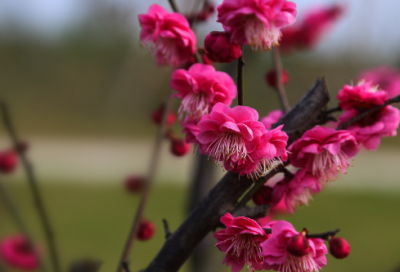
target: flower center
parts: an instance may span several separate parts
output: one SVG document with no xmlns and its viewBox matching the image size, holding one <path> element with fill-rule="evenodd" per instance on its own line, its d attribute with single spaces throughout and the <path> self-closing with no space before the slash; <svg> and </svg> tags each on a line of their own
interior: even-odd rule
<svg viewBox="0 0 400 272">
<path fill-rule="evenodd" d="M 265 176 L 270 170 L 274 169 L 281 164 L 283 164 L 283 163 L 280 157 L 275 157 L 271 159 L 260 159 L 254 171 L 250 175 L 253 180 L 255 179 L 259 179 L 261 177 Z"/>
<path fill-rule="evenodd" d="M 312 172 L 314 176 L 321 177 L 323 181 L 332 181 L 336 179 L 340 171 L 344 172 L 350 165 L 348 156 L 342 151 L 341 151 L 336 155 L 331 154 L 329 151 L 325 150 L 321 153 L 316 155 L 314 161 L 312 165 Z"/>
<path fill-rule="evenodd" d="M 213 157 L 218 161 L 226 161 L 232 156 L 236 153 L 238 160 L 242 159 L 246 160 L 248 156 L 247 151 L 244 140 L 240 135 L 233 132 L 225 132 L 218 137 L 208 146 L 207 151 L 209 153 L 209 157 Z"/>
<path fill-rule="evenodd" d="M 248 43 L 254 52 L 259 50 L 263 51 L 271 49 L 272 45 L 278 45 L 279 40 L 281 33 L 279 29 L 271 21 L 268 28 L 263 22 L 258 19 L 253 15 L 250 15 L 246 21 L 244 28 L 246 38 Z"/>
<path fill-rule="evenodd" d="M 297 257 L 288 253 L 284 262 L 284 263 L 280 264 L 278 268 L 278 271 L 283 272 L 318 272 L 321 268 L 316 263 L 310 254 L 306 255 L 302 257 Z"/>
<path fill-rule="evenodd" d="M 192 118 L 199 119 L 203 116 L 209 113 L 210 109 L 210 107 L 208 103 L 207 102 L 207 95 L 202 92 L 198 93 L 189 93 L 182 99 L 182 103 L 178 111 L 180 115 L 181 120 L 185 114 L 191 117 Z"/>
<path fill-rule="evenodd" d="M 177 53 L 176 41 L 173 39 L 158 37 L 157 41 L 155 43 L 152 41 L 143 41 L 140 43 L 140 47 L 146 51 L 151 55 L 157 57 L 159 63 L 164 64 L 169 64 L 173 66 L 177 66 L 180 65 L 178 55 L 179 57 L 178 51 Z"/>
<path fill-rule="evenodd" d="M 225 253 L 228 256 L 238 259 L 243 258 L 246 264 L 249 271 L 253 270 L 252 265 L 253 262 L 262 262 L 264 258 L 261 254 L 262 250 L 260 244 L 260 243 L 255 242 L 253 238 L 254 236 L 250 234 L 236 234 L 234 237 L 230 238 L 232 242 L 231 246 L 228 249 Z"/>
</svg>

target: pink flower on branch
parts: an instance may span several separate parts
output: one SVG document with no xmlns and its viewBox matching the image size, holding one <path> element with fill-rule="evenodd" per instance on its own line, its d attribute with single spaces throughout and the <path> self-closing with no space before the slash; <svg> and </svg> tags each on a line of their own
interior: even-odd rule
<svg viewBox="0 0 400 272">
<path fill-rule="evenodd" d="M 2 260 L 9 265 L 14 268 L 20 269 L 26 271 L 31 271 L 35 270 L 39 267 L 39 263 L 35 255 L 35 253 L 29 245 L 25 237 L 21 235 L 18 235 L 9 237 L 3 239 L 0 244 L 0 253 Z"/>
<path fill-rule="evenodd" d="M 233 61 L 239 58 L 242 54 L 242 50 L 239 44 L 232 43 L 229 41 L 230 37 L 229 33 L 224 32 L 212 31 L 205 37 L 204 44 L 208 54 L 207 56 L 213 61 L 223 63 L 228 63 Z"/>
<path fill-rule="evenodd" d="M 194 33 L 190 28 L 188 21 L 183 15 L 175 12 L 169 13 L 162 7 L 156 4 L 150 6 L 147 14 L 139 14 L 139 22 L 142 28 L 140 34 L 141 46 L 155 54 L 156 60 L 159 65 L 165 65 L 178 66 L 190 61 L 192 61 L 195 53 L 196 37 Z"/>
<path fill-rule="evenodd" d="M 379 85 L 380 88 L 387 93 L 389 99 L 400 94 L 400 70 L 391 67 L 383 66 L 379 67 L 369 70 L 367 70 L 361 73 L 358 78 L 361 80 L 364 80 L 368 82 L 372 82 L 372 84 Z"/>
<path fill-rule="evenodd" d="M 276 222 L 271 222 L 262 227 L 272 227 L 272 233 L 271 237 L 261 244 L 262 250 L 262 254 L 264 257 L 264 264 L 263 268 L 266 270 L 273 270 L 283 272 L 291 271 L 302 272 L 317 272 L 322 269 L 322 267 L 326 265 L 326 259 L 327 249 L 322 239 L 316 238 L 308 238 L 304 237 L 305 233 L 298 233 L 291 224 L 285 221 L 278 221 Z"/>
<path fill-rule="evenodd" d="M 270 235 L 266 233 L 264 229 L 255 221 L 249 218 L 241 216 L 234 218 L 231 214 L 227 213 L 221 218 L 221 222 L 226 226 L 226 229 L 220 230 L 215 233 L 214 236 L 218 241 L 216 245 L 220 251 L 223 251 L 226 255 L 223 263 L 226 263 L 227 266 L 231 266 L 232 272 L 239 272 L 244 266 L 246 264 L 249 271 L 261 270 L 263 265 L 263 256 L 260 255 L 261 251 L 260 243 L 266 241 Z"/>
<path fill-rule="evenodd" d="M 331 181 L 336 179 L 339 172 L 345 173 L 345 171 L 350 165 L 349 160 L 357 154 L 359 149 L 358 144 L 352 132 L 348 131 L 337 131 L 333 129 L 317 126 L 304 133 L 302 137 L 293 143 L 289 148 L 292 153 L 290 158 L 293 166 L 306 169 L 314 175 L 324 181 Z"/>
<path fill-rule="evenodd" d="M 212 65 L 200 64 L 198 63 L 191 66 L 189 70 L 179 69 L 173 72 L 170 84 L 171 88 L 178 92 L 172 96 L 182 99 L 182 103 L 179 109 L 180 116 L 186 115 L 198 121 L 204 115 L 208 114 L 216 103 L 222 103 L 227 105 L 231 104 L 237 93 L 237 89 L 231 77 L 227 73 L 216 71 Z"/>
<path fill-rule="evenodd" d="M 240 44 L 249 44 L 254 51 L 270 49 L 274 45 L 278 45 L 281 34 L 280 28 L 287 26 L 295 22 L 295 18 L 297 13 L 295 3 L 284 0 L 224 0 L 221 5 L 217 7 L 218 15 L 218 22 L 222 23 L 224 30 L 232 35 L 230 41 Z"/>
</svg>

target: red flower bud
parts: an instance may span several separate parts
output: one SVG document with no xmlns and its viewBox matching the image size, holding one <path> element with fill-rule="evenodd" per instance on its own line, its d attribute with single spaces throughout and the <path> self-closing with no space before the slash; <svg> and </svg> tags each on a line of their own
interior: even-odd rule
<svg viewBox="0 0 400 272">
<path fill-rule="evenodd" d="M 148 240 L 154 236 L 155 228 L 154 224 L 150 221 L 142 221 L 139 226 L 136 236 L 138 240 L 144 241 Z"/>
<path fill-rule="evenodd" d="M 155 124 L 160 125 L 162 120 L 164 110 L 164 106 L 162 105 L 160 105 L 157 109 L 153 111 L 151 117 L 153 121 Z M 169 112 L 167 118 L 166 125 L 169 126 L 173 125 L 176 119 L 174 112 Z"/>
<path fill-rule="evenodd" d="M 300 234 L 293 236 L 288 240 L 287 245 L 287 249 L 289 253 L 295 256 L 300 257 L 307 255 L 311 250 L 311 248 L 309 244 L 308 239 L 305 237 L 306 231 L 303 230 Z"/>
<path fill-rule="evenodd" d="M 15 169 L 17 165 L 17 159 L 18 161 L 17 155 L 14 150 L 10 150 L 6 151 L 0 152 L 0 172 L 3 173 L 12 173 Z"/>
<path fill-rule="evenodd" d="M 346 258 L 349 255 L 350 251 L 350 246 L 348 242 L 343 238 L 339 237 L 332 237 L 329 241 L 329 250 L 330 252 L 335 258 L 340 259 Z"/>
<path fill-rule="evenodd" d="M 232 43 L 229 41 L 230 37 L 228 33 L 224 32 L 212 31 L 205 37 L 204 44 L 207 51 L 209 59 L 216 62 L 227 63 L 231 62 L 239 58 L 242 54 L 241 46 L 238 44 Z"/>
<path fill-rule="evenodd" d="M 183 139 L 181 139 L 171 138 L 171 153 L 177 156 L 183 156 L 187 154 L 190 150 L 191 146 Z"/>
<path fill-rule="evenodd" d="M 141 192 L 144 186 L 145 179 L 142 177 L 132 175 L 127 178 L 126 179 L 124 184 L 125 186 L 125 188 L 128 192 L 135 193 Z"/>
<path fill-rule="evenodd" d="M 254 203 L 258 206 L 262 205 L 263 204 L 267 205 L 270 204 L 273 190 L 273 188 L 269 186 L 261 186 L 253 196 L 252 199 Z"/>
<path fill-rule="evenodd" d="M 266 83 L 270 86 L 274 88 L 278 87 L 277 86 L 276 72 L 273 68 L 272 70 L 268 71 L 265 76 Z M 286 85 L 289 79 L 289 75 L 287 71 L 283 69 L 282 78 L 283 85 Z"/>
</svg>

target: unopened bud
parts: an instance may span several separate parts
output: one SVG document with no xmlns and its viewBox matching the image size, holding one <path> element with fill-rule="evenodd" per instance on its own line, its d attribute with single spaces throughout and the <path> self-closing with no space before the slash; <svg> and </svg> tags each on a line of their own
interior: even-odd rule
<svg viewBox="0 0 400 272">
<path fill-rule="evenodd" d="M 186 143 L 187 142 L 183 139 L 179 139 L 173 138 L 171 140 L 171 151 L 174 155 L 179 156 L 183 156 L 187 154 L 190 150 L 191 147 L 190 144 Z"/>
<path fill-rule="evenodd" d="M 239 58 L 242 54 L 241 46 L 239 44 L 231 43 L 229 34 L 225 32 L 211 31 L 206 37 L 204 41 L 205 48 L 208 53 L 208 58 L 213 61 L 223 63 L 228 63 L 233 61 Z"/>
<path fill-rule="evenodd" d="M 17 156 L 16 152 L 13 150 L 9 150 L 1 152 L 0 153 L 0 172 L 3 173 L 7 174 L 12 173 L 15 169 L 16 168 L 18 159 Z"/>
<path fill-rule="evenodd" d="M 160 105 L 157 109 L 153 111 L 151 116 L 152 120 L 155 124 L 159 125 L 161 124 L 164 111 L 164 106 L 162 105 Z M 174 113 L 173 112 L 169 112 L 167 117 L 166 124 L 168 126 L 169 126 L 173 125 L 176 119 L 176 117 Z"/>
<path fill-rule="evenodd" d="M 277 86 L 277 77 L 276 72 L 273 68 L 272 70 L 268 71 L 265 76 L 266 83 L 270 86 L 274 88 L 278 87 Z M 283 70 L 282 73 L 282 79 L 283 85 L 286 85 L 289 79 L 289 75 L 287 71 L 285 70 Z"/>
<path fill-rule="evenodd" d="M 350 246 L 348 242 L 343 238 L 333 236 L 329 241 L 329 250 L 330 252 L 335 258 L 340 259 L 346 258 L 349 255 L 350 251 Z"/>
<path fill-rule="evenodd" d="M 139 226 L 136 236 L 138 240 L 144 241 L 148 240 L 154 236 L 155 231 L 155 227 L 152 221 L 142 221 Z"/>
<path fill-rule="evenodd" d="M 271 201 L 272 191 L 273 193 L 273 188 L 269 186 L 261 186 L 252 197 L 253 202 L 258 206 L 263 205 L 261 204 L 269 205 Z"/>
<path fill-rule="evenodd" d="M 124 185 L 125 185 L 125 188 L 128 192 L 135 193 L 141 192 L 144 186 L 144 183 L 145 181 L 143 177 L 133 175 L 126 178 Z"/>
<path fill-rule="evenodd" d="M 305 235 L 306 231 L 301 232 L 301 233 L 290 238 L 287 243 L 287 249 L 289 253 L 295 256 L 300 257 L 307 255 L 311 250 L 308 240 Z"/>
</svg>

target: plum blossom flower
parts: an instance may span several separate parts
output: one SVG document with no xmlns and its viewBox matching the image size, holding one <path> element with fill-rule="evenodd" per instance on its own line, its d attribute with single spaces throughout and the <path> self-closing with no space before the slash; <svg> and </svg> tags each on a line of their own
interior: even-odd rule
<svg viewBox="0 0 400 272">
<path fill-rule="evenodd" d="M 21 235 L 14 236 L 7 237 L 2 240 L 0 244 L 0 255 L 4 262 L 12 267 L 23 270 L 28 271 L 36 270 L 38 268 L 39 264 L 35 253 L 29 245 L 25 237 Z M 35 252 L 38 252 L 37 248 Z"/>
<path fill-rule="evenodd" d="M 380 143 L 382 137 L 393 137 L 397 135 L 397 130 L 399 126 L 400 120 L 400 111 L 396 108 L 391 106 L 387 106 L 372 114 L 346 127 L 346 130 L 353 132 L 357 141 L 368 150 L 376 150 Z M 352 110 L 346 111 L 339 117 L 340 125 L 348 121 L 357 115 L 360 112 L 354 109 Z"/>
<path fill-rule="evenodd" d="M 295 18 L 297 13 L 295 3 L 284 0 L 224 0 L 221 5 L 217 7 L 218 15 L 218 22 L 222 23 L 224 30 L 232 35 L 230 41 L 240 44 L 249 44 L 254 51 L 270 49 L 273 45 L 277 45 L 281 36 L 280 28 L 287 26 L 295 22 Z"/>
<path fill-rule="evenodd" d="M 308 250 L 304 251 L 301 255 L 293 251 L 288 245 L 293 237 L 299 235 L 300 233 L 296 231 L 292 225 L 285 221 L 278 221 L 274 222 L 270 222 L 262 227 L 272 227 L 272 233 L 271 237 L 261 244 L 262 250 L 262 254 L 264 257 L 264 264 L 263 268 L 266 270 L 273 270 L 283 272 L 291 271 L 302 272 L 317 272 L 322 269 L 322 267 L 326 265 L 326 259 L 327 249 L 322 239 L 316 238 L 311 238 L 307 239 L 307 246 Z"/>
<path fill-rule="evenodd" d="M 207 146 L 207 151 L 210 157 L 214 158 L 217 161 L 226 161 L 236 154 L 238 160 L 242 159 L 247 160 L 252 160 L 249 156 L 249 154 L 256 150 L 257 146 L 260 142 L 261 136 L 266 133 L 266 129 L 262 123 L 258 121 L 259 116 L 256 110 L 246 106 L 237 106 L 232 109 L 223 103 L 216 103 L 209 115 L 204 115 L 198 125 L 200 132 L 196 138 L 200 143 Z"/>
<path fill-rule="evenodd" d="M 218 241 L 216 245 L 220 251 L 223 251 L 226 255 L 223 263 L 226 263 L 227 266 L 231 266 L 232 272 L 239 272 L 244 266 L 246 264 L 249 271 L 261 270 L 263 265 L 263 256 L 260 255 L 261 251 L 260 243 L 265 242 L 270 235 L 265 232 L 257 222 L 249 218 L 240 216 L 235 218 L 231 214 L 227 213 L 221 217 L 221 221 L 226 227 L 226 229 L 220 230 L 215 233 L 214 236 Z"/>
<path fill-rule="evenodd" d="M 258 139 L 256 139 L 257 144 L 255 150 L 248 153 L 250 160 L 247 160 L 236 155 L 232 156 L 223 163 L 226 170 L 235 172 L 241 175 L 247 175 L 255 179 L 266 175 L 268 171 L 287 160 L 288 157 L 286 148 L 288 137 L 286 133 L 282 131 L 282 125 L 265 133 Z"/>
<path fill-rule="evenodd" d="M 345 173 L 345 171 L 350 165 L 349 160 L 357 154 L 359 149 L 358 144 L 352 132 L 343 130 L 344 131 L 337 131 L 333 129 L 317 126 L 304 133 L 302 137 L 293 143 L 288 150 L 292 152 L 291 157 L 291 162 L 293 166 L 306 169 L 315 176 L 321 178 L 322 181 L 331 181 L 336 179 L 339 172 Z"/>
<path fill-rule="evenodd" d="M 315 7 L 311 9 L 304 15 L 302 20 L 289 27 L 282 29 L 282 33 L 281 46 L 282 50 L 287 51 L 297 48 L 313 48 L 321 39 L 333 26 L 343 14 L 346 8 L 341 4 L 333 4 L 335 5 L 324 7 Z"/>
<path fill-rule="evenodd" d="M 382 66 L 362 72 L 358 77 L 360 80 L 364 80 L 367 82 L 372 82 L 372 84 L 379 85 L 382 90 L 387 93 L 389 99 L 400 94 L 400 71 L 394 68 L 386 66 Z"/>
<path fill-rule="evenodd" d="M 369 82 L 360 81 L 357 86 L 346 85 L 338 92 L 337 98 L 340 102 L 339 101 L 339 106 L 344 110 L 348 110 L 355 109 L 359 111 L 368 110 L 375 106 L 379 105 L 383 105 L 388 98 L 386 93 L 378 90 L 378 86 L 373 85 Z"/>
<path fill-rule="evenodd" d="M 272 127 L 272 125 L 278 121 L 284 114 L 285 113 L 281 110 L 274 110 L 270 112 L 269 111 L 268 115 L 262 118 L 261 121 L 268 130 Z"/>
<path fill-rule="evenodd" d="M 196 38 L 195 34 L 191 29 L 187 20 L 183 15 L 175 12 L 169 13 L 162 7 L 156 4 L 150 6 L 147 14 L 139 14 L 139 22 L 142 28 L 140 34 L 141 46 L 155 54 L 156 60 L 159 65 L 165 65 L 178 66 L 192 60 L 195 52 Z"/>
<path fill-rule="evenodd" d="M 205 48 L 207 51 L 209 59 L 216 62 L 224 63 L 228 63 L 233 61 L 239 58 L 242 54 L 242 50 L 240 45 L 235 43 L 230 43 L 230 37 L 229 33 L 224 32 L 212 31 L 205 37 L 204 44 Z"/>
<path fill-rule="evenodd" d="M 236 97 L 237 89 L 231 77 L 227 73 L 216 71 L 212 65 L 196 63 L 191 66 L 188 71 L 181 69 L 176 70 L 173 72 L 170 84 L 171 88 L 178 92 L 172 96 L 182 99 L 182 103 L 179 109 L 180 116 L 186 115 L 198 121 L 204 115 L 209 113 L 214 105 L 219 102 L 229 106 L 235 97 Z"/>
</svg>

